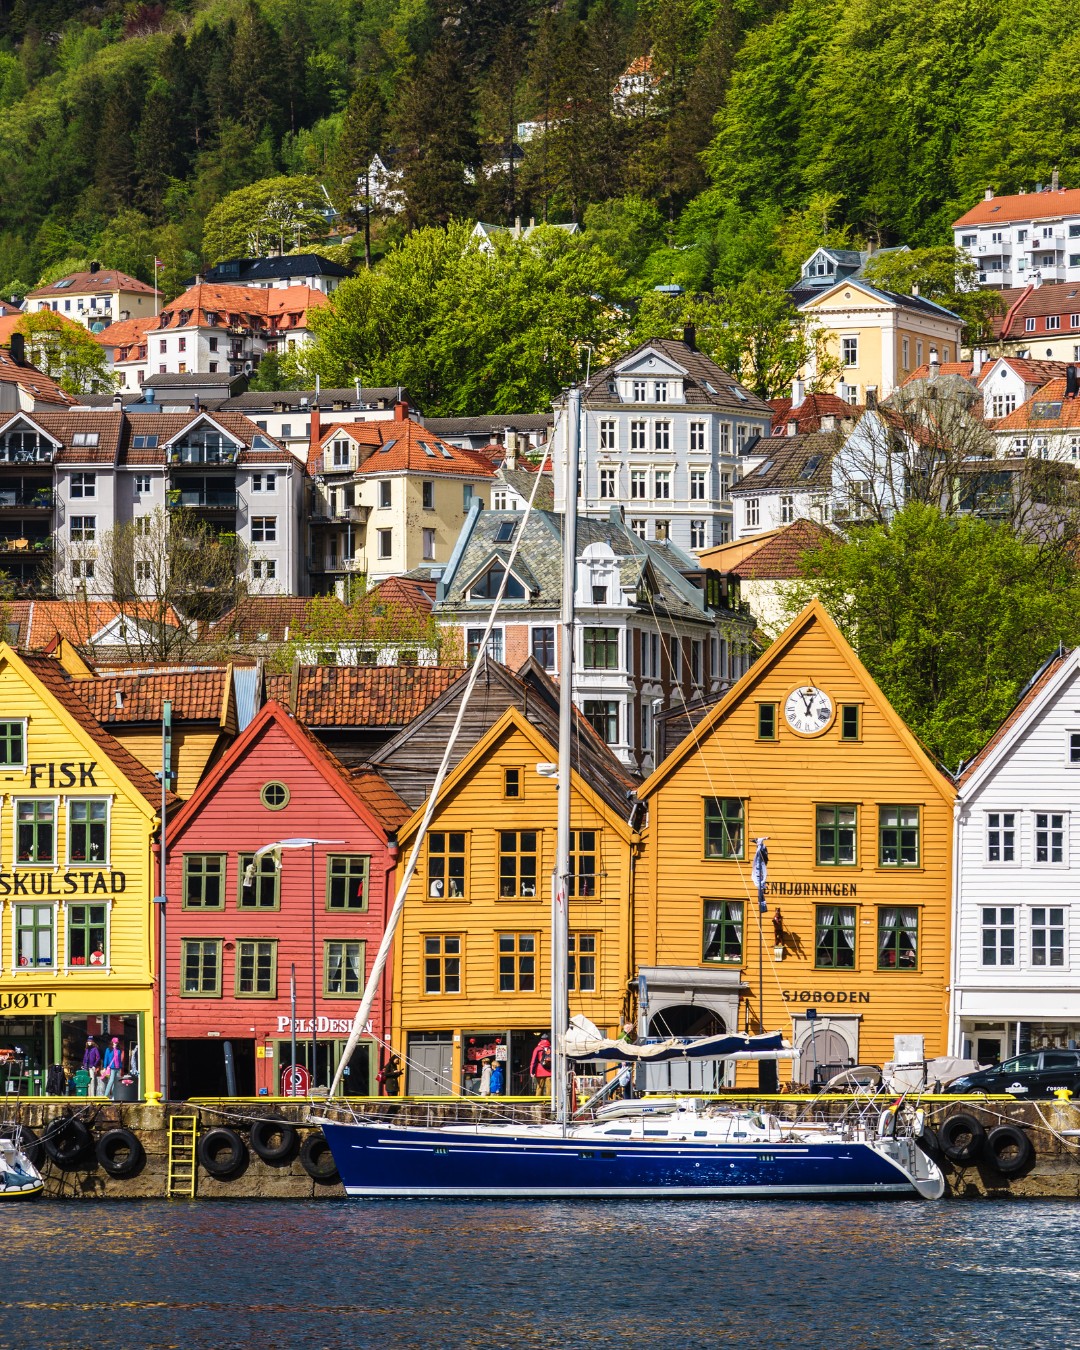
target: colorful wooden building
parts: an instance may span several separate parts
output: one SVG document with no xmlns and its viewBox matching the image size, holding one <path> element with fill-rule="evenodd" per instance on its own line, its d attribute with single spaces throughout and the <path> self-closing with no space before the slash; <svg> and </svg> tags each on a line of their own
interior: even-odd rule
<svg viewBox="0 0 1080 1350">
<path fill-rule="evenodd" d="M 793 1038 L 800 1057 L 789 1072 L 804 1083 L 846 1064 L 893 1060 L 896 1035 L 920 1036 L 926 1057 L 945 1053 L 949 956 L 953 785 L 918 744 L 819 603 L 814 600 L 644 783 L 639 794 L 648 807 L 647 841 L 633 904 L 642 1032 L 702 1035 L 720 1029 L 778 1029 Z M 759 836 L 768 839 L 767 913 L 760 915 L 750 869 Z M 737 1081 L 756 1082 L 755 1066 L 743 1065 Z"/>
<path fill-rule="evenodd" d="M 411 812 L 376 772 L 348 770 L 276 701 L 267 702 L 170 823 L 167 850 L 168 965 L 166 1022 L 170 1096 L 279 1094 L 292 1061 L 294 1031 L 302 1087 L 327 1085 L 336 1069 L 383 930 L 388 898 L 392 900 L 397 852 L 395 829 Z M 354 1052 L 343 1084 L 348 1095 L 370 1093 L 378 1060 L 372 1037 L 381 1037 L 389 1016 L 390 984 L 385 980 L 367 1035 Z M 294 844 L 253 863 L 255 851 L 280 840 Z"/>
</svg>

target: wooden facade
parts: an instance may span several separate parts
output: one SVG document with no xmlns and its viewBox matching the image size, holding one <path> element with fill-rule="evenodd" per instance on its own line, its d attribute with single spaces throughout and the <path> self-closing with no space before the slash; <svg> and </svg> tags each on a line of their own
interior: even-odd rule
<svg viewBox="0 0 1080 1350">
<path fill-rule="evenodd" d="M 823 1066 L 894 1059 L 894 1035 L 919 1035 L 927 1057 L 945 1053 L 950 934 L 951 837 L 954 790 L 899 718 L 819 603 L 815 600 L 644 784 L 640 794 L 649 809 L 646 845 L 634 907 L 637 965 L 665 996 L 649 994 L 641 1016 L 642 1030 L 684 1029 L 688 1005 L 709 1009 L 728 1029 L 777 1030 L 793 1037 L 801 1058 L 780 1074 L 807 1082 Z M 760 917 L 750 871 L 757 837 L 769 839 L 768 912 Z M 748 1085 L 757 1078 L 753 1064 L 740 1066 L 737 1082 Z"/>
</svg>

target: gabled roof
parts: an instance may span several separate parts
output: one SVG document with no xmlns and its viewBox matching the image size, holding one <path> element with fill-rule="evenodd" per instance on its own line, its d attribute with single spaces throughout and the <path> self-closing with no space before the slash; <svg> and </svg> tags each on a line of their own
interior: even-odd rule
<svg viewBox="0 0 1080 1350">
<path fill-rule="evenodd" d="M 732 496 L 744 496 L 786 490 L 798 492 L 819 491 L 832 486 L 832 461 L 841 448 L 841 439 L 833 433 L 805 433 L 792 436 L 778 436 L 760 439 L 754 446 L 754 457 L 763 459 L 761 464 L 746 471 L 745 475 L 730 491 Z"/>
<path fill-rule="evenodd" d="M 554 476 L 549 472 L 542 473 L 538 485 L 536 470 L 521 468 L 509 469 L 502 467 L 496 476 L 527 503 L 531 498 L 535 486 L 536 494 L 532 501 L 535 509 L 553 511 L 555 507 Z"/>
<path fill-rule="evenodd" d="M 331 597 L 271 596 L 246 596 L 233 608 L 205 628 L 204 637 L 207 644 L 225 640 L 264 644 L 278 644 L 310 636 L 312 645 L 330 644 L 326 638 L 310 631 Z M 379 606 L 389 609 L 396 606 L 412 614 L 429 615 L 434 599 L 435 582 L 392 576 L 369 590 L 352 607 L 355 613 L 354 638 L 367 646 L 369 635 L 366 625 Z M 348 609 L 343 604 L 337 612 L 342 621 L 337 627 L 342 640 L 349 641 Z"/>
<path fill-rule="evenodd" d="M 41 651 L 58 638 L 66 639 L 78 647 L 93 644 L 117 619 L 126 618 L 136 623 L 159 622 L 156 610 L 151 613 L 151 607 L 120 605 L 116 601 L 62 600 L 35 599 L 8 602 L 5 608 L 6 621 L 17 631 L 15 644 L 22 650 Z M 169 609 L 169 626 L 181 626 L 183 621 L 175 610 Z"/>
<path fill-rule="evenodd" d="M 70 297 L 74 295 L 110 293 L 118 291 L 153 295 L 153 287 L 119 270 L 102 268 L 97 270 L 76 272 L 49 284 L 38 288 L 28 293 L 27 300 L 48 297 Z"/>
<path fill-rule="evenodd" d="M 994 424 L 994 431 L 1001 432 L 1037 430 L 1052 434 L 1080 428 L 1080 397 L 1066 395 L 1066 379 L 1052 379 L 1023 404 Z"/>
<path fill-rule="evenodd" d="M 306 327 L 308 311 L 328 305 L 328 298 L 324 292 L 304 285 L 292 285 L 280 288 L 206 283 L 200 281 L 164 307 L 160 314 L 157 329 L 196 327 L 230 327 L 237 318 L 246 327 L 253 318 L 269 325 L 270 320 L 276 320 L 276 331 Z M 214 315 L 215 323 L 210 325 L 208 315 Z"/>
<path fill-rule="evenodd" d="M 649 349 L 654 349 L 669 361 L 687 372 L 684 382 L 684 404 L 713 407 L 746 415 L 771 417 L 769 405 L 745 388 L 735 376 L 726 371 L 710 358 L 685 342 L 673 339 L 658 338 L 639 343 L 631 352 L 593 374 L 583 392 L 583 402 L 588 408 L 605 409 L 624 409 L 628 408 L 609 387 L 616 378 L 618 370 Z M 683 408 L 683 404 L 650 405 L 646 403 L 634 407 L 663 406 L 673 412 Z"/>
<path fill-rule="evenodd" d="M 259 281 L 290 277 L 323 276 L 345 278 L 352 275 L 352 269 L 341 264 L 324 258 L 313 252 L 272 257 L 228 259 L 216 264 L 205 272 L 208 283 L 229 284 L 232 277 L 240 284 L 251 284 Z"/>
<path fill-rule="evenodd" d="M 1001 224 L 1020 221 L 1056 219 L 1064 215 L 1080 214 L 1080 189 L 1059 189 L 1040 192 L 1015 194 L 984 198 L 953 222 L 954 229 L 970 226 Z"/>
<path fill-rule="evenodd" d="M 960 316 L 940 305 L 923 297 L 892 292 L 876 287 L 857 277 L 852 276 L 837 281 L 797 307 L 800 312 L 812 311 L 842 288 L 853 288 L 870 297 L 882 300 L 894 307 L 903 308 L 939 317 L 944 317 L 962 323 Z"/>
<path fill-rule="evenodd" d="M 1046 662 L 1022 690 L 1012 709 L 984 746 L 962 766 L 956 782 L 961 789 L 970 789 L 992 770 L 996 762 L 1006 755 L 1034 716 L 1055 698 L 1058 689 L 1076 670 L 1080 653 L 1079 649 L 1068 652 L 1059 651 Z"/>
<path fill-rule="evenodd" d="M 551 412 L 533 415 L 515 413 L 499 415 L 480 415 L 473 417 L 436 417 L 423 419 L 424 426 L 435 435 L 441 437 L 456 435 L 492 435 L 507 430 L 533 432 L 547 430 L 553 426 L 554 416 Z"/>
<path fill-rule="evenodd" d="M 734 574 L 742 580 L 790 580 L 803 576 L 802 561 L 806 553 L 838 536 L 826 526 L 805 518 L 800 518 L 781 528 L 753 538 L 741 540 L 738 544 L 749 545 L 737 559 L 731 559 L 725 567 L 725 560 L 716 556 L 738 545 L 723 545 L 700 555 L 703 565 Z"/>
<path fill-rule="evenodd" d="M 174 722 L 189 721 L 212 722 L 222 726 L 227 721 L 232 681 L 232 667 L 207 669 L 184 667 L 103 673 L 77 682 L 74 687 L 96 719 L 104 725 L 160 723 L 165 699 L 171 701 Z"/>
<path fill-rule="evenodd" d="M 145 347 L 147 330 L 157 325 L 157 316 L 146 316 L 117 321 L 90 335 L 103 346 L 114 349 L 114 360 L 125 359 L 121 355 L 122 350 L 126 358 L 126 349 L 133 347 Z"/>
<path fill-rule="evenodd" d="M 18 386 L 31 395 L 35 403 L 40 402 L 61 407 L 72 405 L 78 400 L 65 392 L 55 380 L 28 362 L 18 363 L 12 358 L 9 350 L 0 350 L 0 383 Z"/>
<path fill-rule="evenodd" d="M 1080 286 L 1075 282 L 1056 283 L 1029 284 L 1021 288 L 1008 288 L 999 292 L 1005 307 L 1004 313 L 994 315 L 991 320 L 992 332 L 1002 340 L 1021 340 L 1044 336 L 1049 332 L 1052 337 L 1067 336 L 1072 324 L 1067 322 L 1052 330 L 1037 324 L 1034 333 L 1026 331 L 1026 320 L 1080 313 Z"/>
<path fill-rule="evenodd" d="M 452 684 L 461 674 L 460 667 L 416 666 L 345 666 L 323 667 L 300 667 L 296 675 L 271 675 L 266 678 L 266 697 L 279 699 L 288 706 L 292 703 L 291 688 L 294 683 L 296 716 L 308 726 L 326 728 L 403 726 L 411 721 Z"/>
<path fill-rule="evenodd" d="M 388 606 L 395 606 L 411 611 L 422 618 L 430 615 L 435 599 L 436 583 L 432 580 L 424 580 L 402 576 L 388 577 L 370 589 L 365 598 L 370 603 Z"/>
</svg>

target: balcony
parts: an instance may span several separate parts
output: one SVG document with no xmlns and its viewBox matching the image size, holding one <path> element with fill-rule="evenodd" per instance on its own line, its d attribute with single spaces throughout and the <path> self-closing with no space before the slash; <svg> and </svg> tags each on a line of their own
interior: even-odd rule
<svg viewBox="0 0 1080 1350">
<path fill-rule="evenodd" d="M 0 538 L 0 556 L 26 558 L 30 555 L 37 555 L 43 560 L 53 552 L 53 539 L 49 537 L 30 538 L 26 537 L 14 537 L 10 538 Z"/>
<path fill-rule="evenodd" d="M 366 569 L 361 558 L 346 559 L 335 556 L 322 556 L 314 555 L 309 558 L 309 570 L 313 573 L 346 574 L 363 573 Z"/>
<path fill-rule="evenodd" d="M 38 463 L 52 463 L 55 453 L 55 446 L 51 443 L 36 443 L 37 438 L 20 433 L 16 433 L 0 441 L 0 467 L 9 466 L 22 466 Z"/>
<path fill-rule="evenodd" d="M 210 464 L 235 464 L 239 447 L 233 443 L 208 441 L 204 443 L 181 442 L 169 448 L 169 464 L 181 468 L 191 467 L 198 468 Z"/>
<path fill-rule="evenodd" d="M 234 491 L 186 491 L 178 489 L 170 489 L 167 494 L 167 506 L 169 511 L 190 510 L 212 513 L 234 513 L 238 508 L 238 494 Z"/>
<path fill-rule="evenodd" d="M 339 523 L 362 524 L 367 521 L 371 508 L 367 506 L 352 505 L 329 509 L 327 518 L 331 521 Z"/>
<path fill-rule="evenodd" d="M 54 495 L 51 489 L 39 489 L 29 493 L 0 489 L 0 514 L 17 511 L 21 514 L 51 514 L 54 506 Z"/>
</svg>

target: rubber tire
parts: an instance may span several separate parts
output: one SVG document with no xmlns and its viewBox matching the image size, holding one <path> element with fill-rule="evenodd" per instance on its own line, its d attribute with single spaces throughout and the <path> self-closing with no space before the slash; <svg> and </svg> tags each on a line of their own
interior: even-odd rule
<svg viewBox="0 0 1080 1350">
<path fill-rule="evenodd" d="M 117 1179 L 130 1177 L 137 1173 L 145 1163 L 146 1157 L 144 1146 L 134 1133 L 124 1128 L 115 1128 L 107 1131 L 98 1139 L 95 1148 L 98 1163 L 109 1176 Z M 117 1153 L 122 1154 L 118 1159 Z M 126 1149 L 126 1156 L 122 1155 Z"/>
<path fill-rule="evenodd" d="M 294 1155 L 298 1140 L 298 1133 L 295 1126 L 287 1120 L 259 1120 L 252 1124 L 249 1134 L 250 1145 L 255 1154 L 265 1163 L 278 1163 L 288 1160 Z M 276 1144 L 269 1143 L 277 1134 L 281 1140 Z"/>
<path fill-rule="evenodd" d="M 226 1179 L 235 1175 L 247 1162 L 249 1157 L 247 1146 L 239 1134 L 226 1127 L 216 1127 L 200 1136 L 197 1147 L 198 1160 L 206 1172 L 213 1178 Z M 223 1157 L 221 1150 L 227 1145 L 229 1150 Z"/>
<path fill-rule="evenodd" d="M 961 1165 L 968 1165 L 976 1161 L 982 1152 L 986 1141 L 986 1131 L 981 1122 L 973 1116 L 965 1113 L 957 1113 L 946 1118 L 938 1129 L 938 1136 L 942 1152 L 949 1161 Z M 971 1136 L 966 1144 L 957 1144 L 956 1139 L 964 1135 Z"/>
<path fill-rule="evenodd" d="M 61 1117 L 53 1121 L 46 1127 L 41 1140 L 44 1149 L 50 1160 L 63 1170 L 75 1170 L 93 1149 L 93 1137 L 87 1125 L 78 1117 Z"/>
<path fill-rule="evenodd" d="M 1003 1176 L 1013 1176 L 1024 1170 L 1035 1159 L 1035 1149 L 1029 1137 L 1022 1129 L 1010 1124 L 1003 1124 L 992 1129 L 986 1139 L 986 1154 L 988 1159 Z M 1002 1158 L 1000 1151 L 1003 1148 L 1015 1148 L 1015 1155 L 1007 1158 Z"/>
<path fill-rule="evenodd" d="M 943 1155 L 940 1141 L 937 1131 L 927 1124 L 923 1130 L 922 1134 L 916 1137 L 915 1142 L 922 1152 L 935 1162 L 940 1161 Z"/>
<path fill-rule="evenodd" d="M 20 1143 L 21 1147 L 28 1159 L 35 1167 L 40 1167 L 44 1160 L 44 1150 L 39 1136 L 31 1127 L 25 1125 L 21 1127 Z M 18 1127 L 16 1122 L 7 1121 L 0 1123 L 0 1134 L 11 1138 Z"/>
<path fill-rule="evenodd" d="M 300 1148 L 299 1160 L 304 1170 L 312 1180 L 320 1182 L 331 1182 L 339 1180 L 338 1170 L 322 1130 L 315 1130 L 308 1134 Z"/>
</svg>

